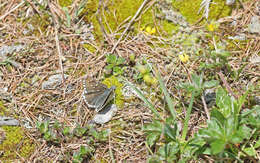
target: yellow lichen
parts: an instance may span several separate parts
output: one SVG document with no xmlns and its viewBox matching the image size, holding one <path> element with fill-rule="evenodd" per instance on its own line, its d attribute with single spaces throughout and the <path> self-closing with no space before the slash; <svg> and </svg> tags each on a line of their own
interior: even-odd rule
<svg viewBox="0 0 260 163">
<path fill-rule="evenodd" d="M 202 11 L 198 14 L 202 0 L 173 0 L 173 7 L 179 10 L 182 15 L 186 18 L 188 22 L 192 24 L 198 21 L 202 16 L 203 11 Z M 222 17 L 228 16 L 230 13 L 232 8 L 230 6 L 226 5 L 224 0 L 215 0 L 213 1 L 215 2 L 210 4 L 209 17 L 208 19 L 211 20 L 215 20 Z"/>
<path fill-rule="evenodd" d="M 123 107 L 124 103 L 123 96 L 122 92 L 123 84 L 119 82 L 117 78 L 114 76 L 110 76 L 112 77 L 107 78 L 102 82 L 109 87 L 114 86 L 116 86 L 115 95 L 115 104 L 119 107 Z"/>
<path fill-rule="evenodd" d="M 3 155 L 1 158 L 2 160 L 6 161 L 10 161 L 20 158 L 18 157 L 22 157 L 25 159 L 29 157 L 30 155 L 34 150 L 35 146 L 31 140 L 25 136 L 23 129 L 21 127 L 5 126 L 1 128 L 5 131 L 6 138 L 0 145 L 0 151 L 3 151 Z"/>
</svg>

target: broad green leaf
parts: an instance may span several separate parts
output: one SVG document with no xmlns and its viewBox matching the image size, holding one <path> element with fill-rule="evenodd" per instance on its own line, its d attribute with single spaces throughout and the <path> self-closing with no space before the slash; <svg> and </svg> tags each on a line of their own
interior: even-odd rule
<svg viewBox="0 0 260 163">
<path fill-rule="evenodd" d="M 192 92 L 196 89 L 195 88 L 192 84 L 188 83 L 180 83 L 179 86 L 180 88 L 184 89 L 188 92 Z"/>
<path fill-rule="evenodd" d="M 164 158 L 164 160 L 168 162 L 172 162 L 177 159 L 176 153 L 177 154 L 179 152 L 180 148 L 178 144 L 179 143 L 173 142 L 169 142 L 171 143 L 165 144 L 161 147 L 160 147 L 158 151 L 158 155 L 163 158 Z"/>
<path fill-rule="evenodd" d="M 248 147 L 243 150 L 245 152 L 250 156 L 256 156 L 257 152 L 256 151 L 253 147 Z"/>
<path fill-rule="evenodd" d="M 164 132 L 166 136 L 167 136 L 173 140 L 176 140 L 176 136 L 177 128 L 172 128 L 170 125 L 166 124 L 165 124 L 164 128 Z"/>
<path fill-rule="evenodd" d="M 120 65 L 124 63 L 125 61 L 125 60 L 123 57 L 119 57 L 117 60 L 116 65 Z"/>
<path fill-rule="evenodd" d="M 192 74 L 191 77 L 192 82 L 195 87 L 196 87 L 197 91 L 198 91 L 202 88 L 203 84 L 202 86 L 203 82 L 203 75 L 202 74 L 199 76 L 195 74 Z"/>
<path fill-rule="evenodd" d="M 224 124 L 225 118 L 221 112 L 220 112 L 215 108 L 213 109 L 212 109 L 211 113 L 211 117 L 214 118 L 215 118 L 222 124 Z"/>
<path fill-rule="evenodd" d="M 150 147 L 155 144 L 155 142 L 159 139 L 160 135 L 160 133 L 151 133 L 147 135 L 146 138 L 147 143 Z"/>
<path fill-rule="evenodd" d="M 260 140 L 258 136 L 258 139 L 255 144 L 254 147 L 255 148 L 259 148 L 260 146 Z"/>
<path fill-rule="evenodd" d="M 157 132 L 162 133 L 163 131 L 163 123 L 157 120 L 153 120 L 153 122 L 146 125 L 144 125 L 143 130 L 146 132 Z"/>
<path fill-rule="evenodd" d="M 109 63 L 115 65 L 117 60 L 117 59 L 116 55 L 111 54 L 107 54 L 109 55 L 106 55 L 106 59 L 107 63 Z"/>
<path fill-rule="evenodd" d="M 203 87 L 206 88 L 211 88 L 217 86 L 219 83 L 220 82 L 216 80 L 212 80 L 210 81 L 206 81 L 203 83 Z"/>
<path fill-rule="evenodd" d="M 226 143 L 225 141 L 221 139 L 218 139 L 214 141 L 209 145 L 211 146 L 211 150 L 212 154 L 217 154 L 223 151 L 225 147 Z"/>
<path fill-rule="evenodd" d="M 219 88 L 221 89 L 217 89 L 216 94 L 216 104 L 218 107 L 220 111 L 224 116 L 226 118 L 227 118 L 231 115 L 232 111 L 232 109 L 234 98 L 232 101 L 232 98 L 227 95 L 226 91 L 223 90 L 225 89 Z"/>
<path fill-rule="evenodd" d="M 111 70 L 114 66 L 113 64 L 109 64 L 105 67 L 107 70 Z"/>
<path fill-rule="evenodd" d="M 236 131 L 234 135 L 232 135 L 232 143 L 236 144 L 239 143 L 243 142 L 243 140 L 247 140 L 250 139 L 251 135 L 251 131 L 252 131 L 251 129 L 244 125 L 242 127 L 241 125 L 237 131 Z"/>
<path fill-rule="evenodd" d="M 115 66 L 113 69 L 114 76 L 115 75 L 119 75 L 123 74 L 124 71 L 123 70 L 121 67 Z"/>
</svg>

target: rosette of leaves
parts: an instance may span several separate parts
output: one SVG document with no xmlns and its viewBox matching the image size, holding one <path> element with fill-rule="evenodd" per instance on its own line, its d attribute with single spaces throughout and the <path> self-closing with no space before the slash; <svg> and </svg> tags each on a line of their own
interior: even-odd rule
<svg viewBox="0 0 260 163">
<path fill-rule="evenodd" d="M 108 54 L 107 56 L 106 54 L 106 58 L 107 66 L 105 68 L 108 73 L 106 74 L 111 74 L 116 76 L 121 75 L 124 73 L 124 69 L 123 66 L 125 62 L 125 59 L 122 57 L 117 57 L 117 56 L 112 54 Z"/>
</svg>

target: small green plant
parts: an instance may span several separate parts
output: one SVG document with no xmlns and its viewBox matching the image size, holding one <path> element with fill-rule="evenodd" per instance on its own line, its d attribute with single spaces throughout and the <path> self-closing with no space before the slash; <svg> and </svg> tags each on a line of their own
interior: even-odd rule
<svg viewBox="0 0 260 163">
<path fill-rule="evenodd" d="M 51 130 L 49 125 L 49 121 L 44 121 L 46 122 L 37 122 L 36 126 L 40 132 L 43 136 L 43 138 L 47 141 L 57 143 L 59 140 L 56 134 L 56 133 Z"/>
<path fill-rule="evenodd" d="M 147 65 L 137 64 L 136 67 L 139 72 L 135 78 L 137 81 L 142 79 L 147 85 L 152 85 L 157 84 L 157 80 L 156 79 L 152 74 L 151 71 L 153 70 L 146 64 Z"/>
<path fill-rule="evenodd" d="M 189 120 L 189 115 L 191 111 L 192 106 L 194 101 L 194 98 L 199 96 L 201 95 L 202 102 L 203 101 L 205 101 L 203 94 L 203 91 L 208 88 L 212 88 L 217 86 L 220 83 L 216 80 L 206 81 L 204 83 L 203 78 L 203 74 L 199 75 L 199 76 L 195 74 L 192 74 L 191 77 L 192 82 L 190 83 L 184 83 L 180 84 L 180 88 L 182 88 L 186 90 L 187 92 L 192 93 L 192 95 L 190 103 L 191 107 L 189 105 L 188 113 L 186 118 L 188 118 L 185 120 Z M 205 111 L 207 115 L 208 119 L 210 119 L 209 114 L 209 113 L 206 106 L 204 106 Z M 186 129 L 187 125 L 187 123 L 189 122 L 185 121 L 184 130 Z"/>
<path fill-rule="evenodd" d="M 108 71 L 112 72 L 108 74 L 112 74 L 116 76 L 121 75 L 124 73 L 123 67 L 122 67 L 125 62 L 125 59 L 121 57 L 117 57 L 117 56 L 112 54 L 108 54 L 107 56 L 106 54 L 106 61 L 108 65 L 105 67 L 107 71 Z"/>
<path fill-rule="evenodd" d="M 73 156 L 73 163 L 80 163 L 87 159 L 88 156 L 93 156 L 94 149 L 88 146 L 80 146 L 80 147 L 79 151 L 74 153 Z"/>
<path fill-rule="evenodd" d="M 241 114 L 241 109 L 246 99 L 247 93 L 242 96 L 237 100 L 233 97 L 230 97 L 224 89 L 221 88 L 217 90 L 216 97 L 216 103 L 217 107 L 212 110 L 211 115 L 211 119 L 208 123 L 208 127 L 199 130 L 197 137 L 201 139 L 206 143 L 201 147 L 201 153 L 215 156 L 215 158 L 221 160 L 224 158 L 228 160 L 236 160 L 241 162 L 242 158 L 248 159 L 253 162 L 257 162 L 257 157 L 255 151 L 256 148 L 259 148 L 260 107 L 258 106 Z M 251 142 L 259 142 L 253 144 Z M 251 139 L 254 141 L 249 141 Z"/>
<path fill-rule="evenodd" d="M 208 82 L 203 82 L 203 75 L 198 76 L 194 74 L 192 77 L 192 83 L 182 84 L 182 87 L 187 89 L 190 92 L 192 92 L 192 95 L 187 113 L 186 114 L 184 122 L 184 126 L 181 133 L 181 128 L 177 124 L 177 120 L 178 118 L 175 111 L 173 102 L 165 86 L 159 73 L 156 69 L 154 69 L 157 80 L 158 79 L 160 87 L 167 104 L 167 108 L 165 106 L 166 114 L 169 110 L 170 114 L 163 115 L 157 111 L 157 110 L 149 100 L 143 95 L 139 89 L 128 83 L 136 92 L 139 96 L 153 113 L 154 113 L 155 117 L 151 123 L 144 125 L 143 129 L 146 134 L 146 143 L 147 147 L 150 152 L 151 156 L 148 162 L 164 162 L 162 161 L 171 162 L 177 161 L 181 162 L 185 162 L 191 159 L 196 157 L 195 153 L 203 143 L 202 139 L 199 141 L 192 138 L 187 138 L 188 124 L 190 117 L 191 111 L 195 97 L 201 95 L 204 89 L 213 87 L 217 85 L 218 81 L 213 80 Z M 155 152 L 151 151 L 151 147 L 155 147 Z"/>
<path fill-rule="evenodd" d="M 76 139 L 80 139 L 82 138 L 86 140 L 87 140 L 85 145 L 80 147 L 78 151 L 73 154 L 70 159 L 71 160 L 72 159 L 74 163 L 75 162 L 81 162 L 89 157 L 93 156 L 94 149 L 96 149 L 99 142 L 103 142 L 107 141 L 109 130 L 103 130 L 98 132 L 92 125 L 87 125 L 82 127 L 78 125 L 73 129 L 72 129 L 61 124 L 56 121 L 53 125 L 50 125 L 49 121 L 45 121 L 43 122 L 37 122 L 36 126 L 41 134 L 42 134 L 43 138 L 51 144 L 58 145 L 61 143 L 68 143 L 71 141 L 75 141 Z"/>
</svg>

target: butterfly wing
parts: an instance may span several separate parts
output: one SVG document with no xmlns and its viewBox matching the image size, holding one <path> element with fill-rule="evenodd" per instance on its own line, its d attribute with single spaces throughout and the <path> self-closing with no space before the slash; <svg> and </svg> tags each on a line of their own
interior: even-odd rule
<svg viewBox="0 0 260 163">
<path fill-rule="evenodd" d="M 105 108 L 106 105 L 113 99 L 114 95 L 115 86 L 113 86 L 110 88 L 105 90 L 100 96 L 96 98 L 95 103 L 96 103 L 98 107 L 96 108 L 96 112 L 100 112 L 103 108 Z"/>
<path fill-rule="evenodd" d="M 107 88 L 107 86 L 94 80 L 86 82 L 86 79 L 83 83 L 84 90 L 83 94 L 83 98 L 88 107 L 91 108 L 95 109 L 98 112 L 102 110 L 113 98 L 113 94 L 115 89 L 115 86 L 110 87 L 112 88 Z"/>
</svg>

